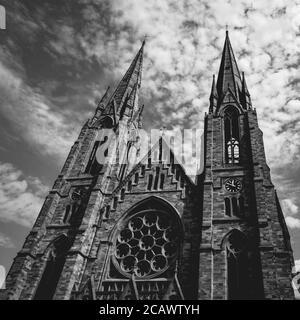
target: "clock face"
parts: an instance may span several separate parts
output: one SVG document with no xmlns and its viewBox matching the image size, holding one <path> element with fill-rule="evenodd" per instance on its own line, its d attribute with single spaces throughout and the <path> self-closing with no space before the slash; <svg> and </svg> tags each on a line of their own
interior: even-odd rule
<svg viewBox="0 0 300 320">
<path fill-rule="evenodd" d="M 238 179 L 234 178 L 230 178 L 226 180 L 225 185 L 225 189 L 230 192 L 237 192 L 241 190 L 242 188 L 242 182 Z"/>
</svg>

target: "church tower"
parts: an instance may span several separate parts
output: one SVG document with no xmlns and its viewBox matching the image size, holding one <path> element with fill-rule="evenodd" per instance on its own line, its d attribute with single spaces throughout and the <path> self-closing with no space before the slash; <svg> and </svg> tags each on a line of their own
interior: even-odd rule
<svg viewBox="0 0 300 320">
<path fill-rule="evenodd" d="M 177 160 L 172 147 L 174 140 L 161 136 L 144 154 L 142 148 L 146 143 L 142 134 L 142 119 L 143 107 L 139 102 L 139 93 L 141 85 L 144 42 L 121 81 L 113 92 L 108 89 L 100 101 L 92 118 L 86 122 L 73 146 L 61 171 L 46 199 L 38 217 L 22 248 L 14 260 L 7 277 L 5 294 L 7 299 L 43 300 L 47 299 L 70 300 L 120 300 L 241 299 L 292 299 L 291 270 L 293 259 L 288 232 L 265 158 L 262 133 L 258 126 L 256 112 L 252 105 L 244 75 L 240 75 L 227 32 L 217 81 L 213 78 L 208 113 L 205 117 L 203 171 L 197 176 L 196 183 L 187 175 L 184 168 Z"/>
<path fill-rule="evenodd" d="M 204 141 L 205 159 L 203 175 L 199 178 L 198 183 L 203 185 L 203 203 L 202 236 L 200 250 L 199 299 L 282 299 L 293 298 L 293 291 L 291 287 L 291 268 L 293 259 L 289 235 L 276 193 L 270 177 L 270 170 L 266 162 L 263 140 L 263 135 L 258 125 L 256 110 L 252 105 L 244 74 L 240 74 L 227 31 L 217 82 L 213 79 L 210 100 L 209 112 L 205 117 Z"/>
</svg>

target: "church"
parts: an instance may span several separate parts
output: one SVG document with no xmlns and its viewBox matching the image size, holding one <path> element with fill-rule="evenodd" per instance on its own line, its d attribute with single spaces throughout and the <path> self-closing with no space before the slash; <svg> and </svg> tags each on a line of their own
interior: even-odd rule
<svg viewBox="0 0 300 320">
<path fill-rule="evenodd" d="M 85 123 L 40 211 L 39 215 L 22 248 L 16 256 L 6 279 L 5 299 L 12 300 L 241 300 L 265 299 L 270 300 L 294 299 L 291 270 L 294 263 L 289 234 L 266 160 L 262 132 L 258 125 L 256 109 L 252 104 L 245 77 L 239 70 L 227 31 L 218 75 L 213 81 L 204 122 L 203 147 L 203 165 L 194 182 L 187 174 L 183 165 L 177 162 L 171 145 L 166 145 L 163 135 L 148 153 L 142 155 L 142 160 L 133 164 L 132 160 L 141 152 L 139 148 L 140 132 L 143 128 L 143 107 L 139 102 L 139 93 L 142 81 L 142 71 L 144 42 L 121 81 L 112 93 L 106 92 L 99 103 L 92 118 Z M 108 152 L 104 152 L 105 160 L 99 164 L 98 151 L 107 141 L 106 130 L 111 130 L 119 136 L 117 148 L 126 150 L 118 155 L 118 161 L 111 161 Z M 166 161 L 162 151 L 167 149 L 170 155 Z"/>
</svg>

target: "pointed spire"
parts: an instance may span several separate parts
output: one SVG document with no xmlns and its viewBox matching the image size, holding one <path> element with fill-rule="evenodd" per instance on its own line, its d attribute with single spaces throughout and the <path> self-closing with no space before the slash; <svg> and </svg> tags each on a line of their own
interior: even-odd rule
<svg viewBox="0 0 300 320">
<path fill-rule="evenodd" d="M 209 112 L 212 113 L 213 113 L 214 108 L 217 107 L 218 98 L 217 87 L 216 89 L 215 79 L 215 75 L 213 75 L 213 79 L 212 84 L 210 97 L 209 101 L 210 99 L 210 105 Z"/>
<path fill-rule="evenodd" d="M 245 108 L 248 109 L 252 107 L 252 104 L 250 94 L 248 90 L 245 78 L 245 75 L 243 71 L 242 73 L 242 95 L 243 99 L 242 103 L 243 103 Z"/>
<path fill-rule="evenodd" d="M 233 92 L 238 100 L 239 98 L 239 94 L 242 89 L 242 82 L 240 74 L 233 51 L 230 41 L 229 36 L 228 30 L 226 30 L 226 36 L 222 56 L 218 77 L 217 84 L 217 91 L 220 98 L 225 94 L 228 88 Z"/>
<path fill-rule="evenodd" d="M 126 95 L 129 89 L 131 91 L 134 87 L 136 83 L 139 90 L 141 83 L 142 72 L 143 54 L 143 49 L 145 44 L 145 40 L 144 40 L 140 49 L 131 64 L 129 68 L 120 82 L 117 88 L 114 93 L 114 98 L 119 109 L 126 96 Z"/>
<path fill-rule="evenodd" d="M 116 118 L 121 115 L 121 119 L 125 115 L 129 116 L 138 111 L 138 100 L 139 90 L 141 83 L 142 72 L 143 56 L 143 51 L 145 43 L 145 40 L 144 40 L 137 54 L 122 79 L 106 104 L 103 114 L 111 114 L 113 109 Z M 132 108 L 136 110 L 127 110 Z"/>
</svg>

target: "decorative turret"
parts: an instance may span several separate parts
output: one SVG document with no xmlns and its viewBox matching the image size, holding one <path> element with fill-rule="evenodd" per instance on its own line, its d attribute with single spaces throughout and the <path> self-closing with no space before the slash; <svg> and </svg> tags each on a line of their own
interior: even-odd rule
<svg viewBox="0 0 300 320">
<path fill-rule="evenodd" d="M 245 109 L 247 109 L 247 110 L 252 108 L 252 104 L 251 99 L 247 86 L 245 78 L 245 75 L 243 71 L 242 74 L 242 97 L 241 101 Z"/>
<path fill-rule="evenodd" d="M 213 113 L 216 107 L 217 107 L 218 99 L 218 95 L 216 86 L 215 81 L 215 75 L 213 75 L 213 79 L 212 83 L 211 92 L 209 100 L 210 100 L 210 104 L 209 113 Z"/>
</svg>

